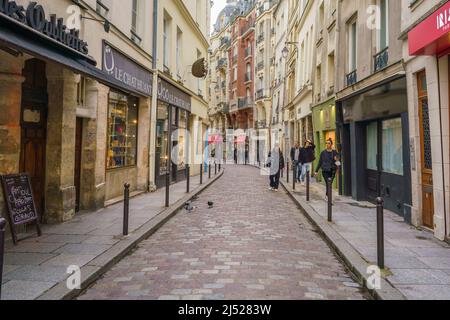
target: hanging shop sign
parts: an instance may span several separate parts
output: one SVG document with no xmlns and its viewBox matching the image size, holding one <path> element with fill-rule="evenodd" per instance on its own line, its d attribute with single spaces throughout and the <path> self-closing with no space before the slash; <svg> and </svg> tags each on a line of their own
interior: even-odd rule
<svg viewBox="0 0 450 320">
<path fill-rule="evenodd" d="M 414 56 L 417 55 L 435 55 L 450 49 L 450 2 L 448 2 L 441 7 L 408 33 L 409 49 L 410 55 Z"/>
<path fill-rule="evenodd" d="M 153 74 L 143 67 L 133 61 L 108 44 L 106 41 L 103 41 L 103 58 L 102 69 L 109 77 L 114 79 L 125 85 L 125 86 L 146 96 L 152 96 L 153 80 Z"/>
<path fill-rule="evenodd" d="M 50 19 L 47 19 L 45 11 L 43 7 L 35 2 L 30 2 L 26 8 L 22 5 L 18 5 L 15 1 L 5 0 L 0 0 L 0 14 L 4 15 L 56 41 L 61 44 L 77 51 L 84 55 L 88 55 L 88 43 L 79 38 L 79 30 L 75 29 L 69 29 L 64 23 L 63 18 L 58 18 L 53 14 L 50 15 Z"/>
<path fill-rule="evenodd" d="M 191 110 L 191 97 L 187 94 L 168 82 L 160 78 L 158 80 L 158 99 L 171 105 L 181 108 L 190 112 Z"/>
</svg>

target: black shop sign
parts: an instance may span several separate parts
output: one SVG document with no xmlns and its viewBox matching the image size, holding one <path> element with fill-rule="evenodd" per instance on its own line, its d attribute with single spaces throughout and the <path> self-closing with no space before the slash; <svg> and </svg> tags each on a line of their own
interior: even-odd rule
<svg viewBox="0 0 450 320">
<path fill-rule="evenodd" d="M 88 55 L 88 44 L 79 38 L 79 30 L 75 29 L 69 29 L 64 23 L 63 18 L 58 18 L 53 13 L 47 20 L 45 11 L 43 7 L 35 2 L 30 2 L 26 8 L 22 5 L 18 5 L 15 1 L 5 0 L 0 0 L 0 13 L 25 25 L 60 43 L 85 55 Z"/>
<path fill-rule="evenodd" d="M 8 218 L 10 225 L 14 243 L 17 244 L 17 236 L 15 228 L 17 226 L 34 222 L 36 225 L 38 234 L 41 235 L 41 231 L 38 222 L 38 217 L 29 175 L 27 174 L 19 174 L 13 175 L 1 176 L 4 197 L 7 209 L 9 214 Z"/>
</svg>

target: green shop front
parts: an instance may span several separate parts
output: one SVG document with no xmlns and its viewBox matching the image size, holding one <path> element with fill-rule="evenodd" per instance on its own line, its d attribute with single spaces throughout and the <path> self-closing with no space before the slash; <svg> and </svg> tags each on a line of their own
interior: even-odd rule
<svg viewBox="0 0 450 320">
<path fill-rule="evenodd" d="M 323 151 L 326 149 L 326 142 L 328 139 L 332 139 L 336 146 L 336 122 L 335 101 L 334 97 L 326 101 L 313 107 L 312 110 L 314 137 L 314 142 L 316 146 L 316 160 L 313 167 L 316 167 L 321 153 Z M 324 183 L 323 178 L 319 174 L 318 179 L 319 182 Z M 338 185 L 337 178 L 334 183 L 334 188 L 337 189 Z"/>
</svg>

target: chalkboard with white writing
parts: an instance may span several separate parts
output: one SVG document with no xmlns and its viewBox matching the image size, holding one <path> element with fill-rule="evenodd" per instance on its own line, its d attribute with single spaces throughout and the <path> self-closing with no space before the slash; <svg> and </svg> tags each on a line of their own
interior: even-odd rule
<svg viewBox="0 0 450 320">
<path fill-rule="evenodd" d="M 38 222 L 38 215 L 35 204 L 29 176 L 28 174 L 18 174 L 14 175 L 1 176 L 3 188 L 4 197 L 9 214 L 9 220 L 12 232 L 14 243 L 17 243 L 17 236 L 14 227 L 20 225 L 35 222 L 37 227 L 39 236 L 41 233 Z"/>
</svg>

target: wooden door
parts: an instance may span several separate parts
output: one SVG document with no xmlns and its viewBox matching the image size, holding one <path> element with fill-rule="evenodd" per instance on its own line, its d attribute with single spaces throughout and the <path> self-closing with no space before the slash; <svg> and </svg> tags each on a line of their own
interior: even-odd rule
<svg viewBox="0 0 450 320">
<path fill-rule="evenodd" d="M 83 118 L 76 118 L 76 130 L 75 153 L 75 164 L 74 173 L 76 192 L 76 204 L 75 208 L 76 212 L 80 212 L 80 205 L 81 183 L 81 174 L 82 152 L 82 140 Z"/>
<path fill-rule="evenodd" d="M 30 174 L 31 183 L 38 212 L 42 218 L 45 207 L 45 185 L 46 157 L 47 99 L 47 84 L 45 71 L 46 69 L 44 62 L 36 59 L 26 61 L 23 73 L 25 80 L 22 87 L 21 130 L 21 143 L 20 166 L 20 171 Z"/>
<path fill-rule="evenodd" d="M 422 191 L 422 215 L 423 225 L 434 230 L 434 205 L 433 184 L 432 163 L 431 142 L 428 99 L 426 74 L 424 70 L 417 75 L 418 87 L 419 122 L 420 132 L 421 151 Z"/>
</svg>

